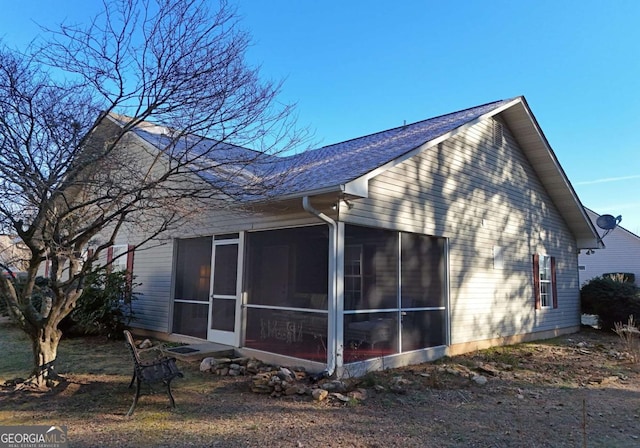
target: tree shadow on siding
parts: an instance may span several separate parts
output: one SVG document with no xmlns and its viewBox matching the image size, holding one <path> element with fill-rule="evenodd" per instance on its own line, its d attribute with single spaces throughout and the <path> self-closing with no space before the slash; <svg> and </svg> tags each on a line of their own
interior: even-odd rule
<svg viewBox="0 0 640 448">
<path fill-rule="evenodd" d="M 577 271 L 577 250 L 569 230 L 522 150 L 506 125 L 497 137 L 493 132 L 492 120 L 485 120 L 462 133 L 426 150 L 395 168 L 387 178 L 400 175 L 406 179 L 392 204 L 391 216 L 412 218 L 411 227 L 422 226 L 422 233 L 446 237 L 449 242 L 449 275 L 451 344 L 522 334 L 579 325 L 579 305 Z M 545 253 L 557 258 L 559 308 L 552 310 L 536 310 L 533 288 L 532 256 L 536 253 Z M 379 214 L 390 212 L 380 209 Z"/>
</svg>

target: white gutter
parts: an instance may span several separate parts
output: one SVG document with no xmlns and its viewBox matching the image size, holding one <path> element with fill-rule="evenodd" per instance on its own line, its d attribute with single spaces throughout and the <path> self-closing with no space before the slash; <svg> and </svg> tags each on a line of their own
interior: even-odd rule
<svg viewBox="0 0 640 448">
<path fill-rule="evenodd" d="M 338 249 L 338 227 L 336 221 L 312 207 L 309 196 L 303 196 L 302 201 L 303 209 L 323 221 L 329 225 L 329 250 L 328 283 L 328 324 L 327 367 L 326 372 L 327 376 L 331 376 L 334 372 L 336 368 L 337 340 L 336 327 L 337 329 L 337 289 L 336 268 Z"/>
</svg>

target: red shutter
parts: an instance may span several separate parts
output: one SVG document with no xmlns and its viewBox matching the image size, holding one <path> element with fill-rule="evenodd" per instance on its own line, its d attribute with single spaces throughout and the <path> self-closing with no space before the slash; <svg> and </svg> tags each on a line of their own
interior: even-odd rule
<svg viewBox="0 0 640 448">
<path fill-rule="evenodd" d="M 535 309 L 541 309 L 540 290 L 540 284 L 539 261 L 539 254 L 533 254 L 533 269 L 534 291 Z"/>
<path fill-rule="evenodd" d="M 550 258 L 551 266 L 551 283 L 553 298 L 553 308 L 558 308 L 558 301 L 556 281 L 556 260 L 555 256 Z"/>
<path fill-rule="evenodd" d="M 133 274 L 134 258 L 134 246 L 132 245 L 128 245 L 127 250 L 128 250 L 126 268 L 129 274 Z"/>
<path fill-rule="evenodd" d="M 50 260 L 46 260 L 45 262 L 44 273 L 44 277 L 47 278 L 49 277 L 50 271 L 50 266 L 51 264 Z"/>
<path fill-rule="evenodd" d="M 127 250 L 126 277 L 127 296 L 125 301 L 130 304 L 133 285 L 133 280 L 134 258 L 134 245 L 128 245 Z"/>
<path fill-rule="evenodd" d="M 110 246 L 107 250 L 107 262 L 106 269 L 107 273 L 111 273 L 112 269 L 113 255 L 113 246 Z"/>
</svg>

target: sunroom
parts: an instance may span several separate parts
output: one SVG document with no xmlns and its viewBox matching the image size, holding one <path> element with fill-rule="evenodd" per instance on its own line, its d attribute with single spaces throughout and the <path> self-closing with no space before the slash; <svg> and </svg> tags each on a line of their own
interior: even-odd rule
<svg viewBox="0 0 640 448">
<path fill-rule="evenodd" d="M 173 320 L 173 333 L 191 336 L 233 346 L 252 353 L 299 364 L 306 362 L 320 370 L 332 371 L 383 360 L 391 365 L 393 358 L 424 352 L 429 348 L 441 348 L 436 356 L 441 356 L 448 338 L 447 239 L 437 237 L 341 223 L 337 223 L 335 230 L 324 224 L 269 230 L 246 232 L 176 240 Z"/>
</svg>

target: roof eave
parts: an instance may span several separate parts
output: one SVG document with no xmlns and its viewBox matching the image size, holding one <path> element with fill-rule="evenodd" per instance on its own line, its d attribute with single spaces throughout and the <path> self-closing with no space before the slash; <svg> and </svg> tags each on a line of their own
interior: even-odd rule
<svg viewBox="0 0 640 448">
<path fill-rule="evenodd" d="M 595 249 L 603 247 L 602 242 L 574 189 L 537 121 L 530 109 L 524 97 L 520 97 L 500 112 L 537 174 L 551 199 L 575 237 L 578 249 Z"/>
<path fill-rule="evenodd" d="M 367 191 L 365 192 L 353 185 L 349 184 L 343 184 L 333 185 L 311 190 L 303 190 L 282 194 L 269 198 L 268 201 L 283 201 L 305 197 L 314 197 L 334 193 L 337 195 L 344 195 L 353 198 L 361 198 L 368 197 L 364 193 L 368 193 L 368 185 L 367 187 Z"/>
<path fill-rule="evenodd" d="M 520 96 L 470 121 L 447 133 L 428 141 L 399 157 L 345 184 L 346 189 L 363 190 L 362 185 L 367 184 L 370 179 L 394 167 L 412 157 L 440 143 L 465 131 L 476 124 L 491 117 L 501 114 L 509 126 L 557 208 L 575 237 L 578 249 L 595 249 L 603 247 L 602 241 L 587 215 L 583 206 L 528 105 L 524 97 Z"/>
</svg>

